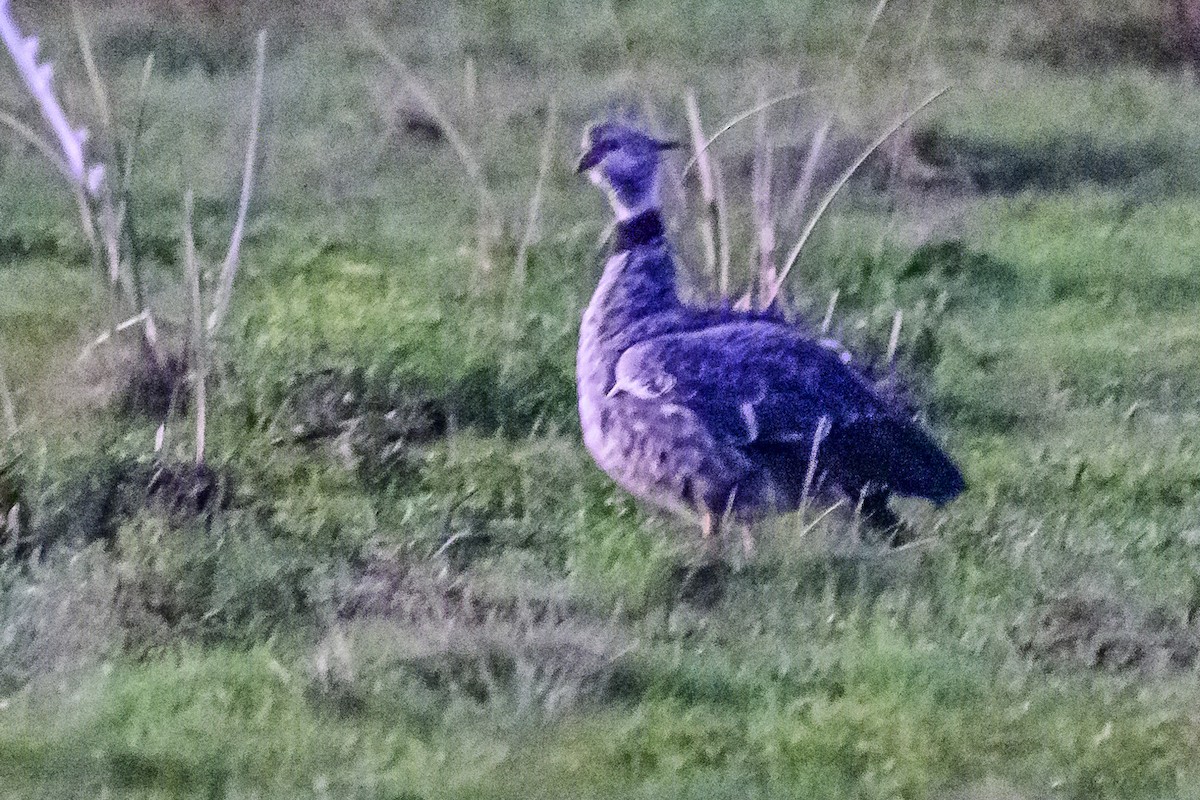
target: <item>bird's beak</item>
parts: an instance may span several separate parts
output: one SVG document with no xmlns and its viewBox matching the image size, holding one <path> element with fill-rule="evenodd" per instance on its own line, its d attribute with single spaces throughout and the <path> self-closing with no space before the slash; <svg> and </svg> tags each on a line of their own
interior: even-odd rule
<svg viewBox="0 0 1200 800">
<path fill-rule="evenodd" d="M 584 152 L 580 158 L 576 166 L 576 174 L 581 174 L 597 166 L 603 158 L 604 154 L 599 148 L 593 147 Z"/>
</svg>

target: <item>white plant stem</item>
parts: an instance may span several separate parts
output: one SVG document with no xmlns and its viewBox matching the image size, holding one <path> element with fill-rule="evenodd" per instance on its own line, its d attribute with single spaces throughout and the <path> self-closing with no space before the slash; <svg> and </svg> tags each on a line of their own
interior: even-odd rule
<svg viewBox="0 0 1200 800">
<path fill-rule="evenodd" d="M 59 143 L 68 176 L 92 197 L 97 197 L 104 177 L 104 168 L 99 164 L 88 166 L 85 161 L 84 146 L 87 136 L 86 129 L 72 127 L 53 91 L 53 68 L 51 64 L 38 64 L 37 59 L 38 40 L 36 36 L 24 37 L 12 15 L 9 0 L 0 0 L 0 38 L 9 52 L 23 80 L 36 102 L 43 117 Z"/>
<path fill-rule="evenodd" d="M 250 130 L 244 164 L 241 190 L 237 215 L 229 246 L 221 268 L 212 309 L 207 322 L 207 332 L 215 333 L 227 312 L 240 259 L 240 250 L 252 191 L 259 136 L 262 93 L 265 67 L 266 32 L 260 30 L 256 43 L 256 63 L 250 111 Z"/>
<path fill-rule="evenodd" d="M 196 435 L 195 460 L 197 464 L 203 464 L 206 438 L 206 421 L 207 413 L 206 390 L 208 351 L 207 333 L 204 326 L 202 301 L 199 278 L 199 267 L 196 253 L 193 229 L 193 191 L 189 188 L 185 191 L 183 220 L 184 262 L 191 304 L 192 329 L 191 333 L 193 361 L 192 372 L 196 419 Z"/>
<path fill-rule="evenodd" d="M 903 313 L 902 309 L 897 309 L 894 315 L 893 322 L 886 357 L 886 361 L 891 365 L 894 361 L 898 347 L 903 317 Z"/>
<path fill-rule="evenodd" d="M 913 109 L 902 116 L 875 139 L 843 173 L 827 193 L 822 198 L 795 245 L 790 251 L 778 278 L 769 295 L 767 305 L 777 296 L 808 239 L 826 211 L 845 185 L 866 160 L 885 142 L 913 118 L 945 93 L 950 87 L 944 87 L 928 96 Z"/>
<path fill-rule="evenodd" d="M 538 176 L 530 201 L 522 238 L 517 251 L 511 280 L 514 291 L 519 290 L 524 286 L 527 271 L 528 253 L 536 238 L 538 231 L 545 186 L 553 160 L 554 144 L 558 118 L 557 97 L 552 96 L 549 102 L 545 129 L 542 141 Z"/>
<path fill-rule="evenodd" d="M 717 233 L 720 222 L 719 210 L 716 199 L 715 180 L 711 160 L 708 154 L 697 102 L 695 92 L 689 91 L 685 98 L 688 121 L 693 147 L 695 151 L 694 162 L 697 166 L 700 181 L 701 195 L 705 210 L 701 223 L 700 233 L 705 255 L 706 266 L 710 275 L 717 276 L 719 258 Z M 725 296 L 726 286 L 721 284 L 722 296 Z"/>
<path fill-rule="evenodd" d="M 14 401 L 11 393 L 3 363 L 0 361 L 0 405 L 2 405 L 5 422 L 10 437 L 15 436 L 19 431 L 17 420 Z"/>
</svg>

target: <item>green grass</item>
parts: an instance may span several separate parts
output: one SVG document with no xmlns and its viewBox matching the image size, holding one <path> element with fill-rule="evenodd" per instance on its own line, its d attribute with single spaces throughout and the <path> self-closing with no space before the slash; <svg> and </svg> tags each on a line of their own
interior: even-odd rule
<svg viewBox="0 0 1200 800">
<path fill-rule="evenodd" d="M 147 41 L 160 49 L 133 209 L 145 240 L 165 341 L 179 349 L 187 323 L 179 254 L 181 193 L 194 186 L 198 245 L 210 264 L 222 256 L 239 184 L 251 19 L 272 17 L 264 154 L 232 315 L 217 344 L 207 449 L 222 492 L 198 513 L 182 512 L 187 486 L 154 481 L 156 418 L 135 414 L 120 401 L 133 350 L 126 338 L 80 364 L 79 351 L 111 321 L 68 195 L 20 145 L 0 144 L 0 351 L 22 429 L 0 445 L 0 513 L 19 498 L 44 559 L 23 561 L 6 541 L 0 566 L 0 796 L 462 798 L 1197 798 L 1200 613 L 1200 330 L 1196 88 L 1123 50 L 1100 70 L 1078 61 L 1097 22 L 1142 31 L 1154 8 L 1049 14 L 1042 5 L 956 3 L 931 15 L 911 4 L 889 6 L 857 69 L 842 78 L 875 3 L 753 3 L 748 9 L 699 1 L 671 5 L 463 2 L 444 10 L 375 8 L 371 19 L 459 123 L 497 199 L 502 227 L 489 276 L 476 267 L 474 189 L 450 146 L 406 133 L 403 121 L 420 108 L 342 21 L 259 4 L 231 22 L 168 20 L 150 32 L 118 8 L 95 16 L 96 45 L 125 126 Z M 900 360 L 937 433 L 964 466 L 971 490 L 944 509 L 902 503 L 922 542 L 897 554 L 857 543 L 845 517 L 787 517 L 762 526 L 759 553 L 734 568 L 714 603 L 680 601 L 680 580 L 700 547 L 691 524 L 648 515 L 593 466 L 579 440 L 573 379 L 576 322 L 597 277 L 607 210 L 568 169 L 579 127 L 615 102 L 652 105 L 666 133 L 683 134 L 682 90 L 697 89 L 707 129 L 769 94 L 820 81 L 821 92 L 771 111 L 771 130 L 782 146 L 800 144 L 828 113 L 845 141 L 868 140 L 903 106 L 952 75 L 959 83 L 910 140 L 943 182 L 853 183 L 820 226 L 794 272 L 789 297 L 803 317 L 818 321 L 836 288 L 835 330 L 861 353 L 883 353 L 895 311 L 903 311 Z M 748 123 L 713 146 L 730 188 L 736 285 L 745 285 L 751 244 Z M 524 284 L 511 280 L 550 94 L 563 114 Z M 55 54 L 72 113 L 94 125 L 63 22 L 46 14 L 43 50 Z M 673 217 L 691 291 L 706 295 L 693 202 Z M 168 420 L 162 458 L 178 470 L 194 456 L 187 409 Z M 464 104 L 467 59 L 478 77 L 477 108 Z M 3 106 L 30 111 L 14 87 L 0 83 Z"/>
</svg>

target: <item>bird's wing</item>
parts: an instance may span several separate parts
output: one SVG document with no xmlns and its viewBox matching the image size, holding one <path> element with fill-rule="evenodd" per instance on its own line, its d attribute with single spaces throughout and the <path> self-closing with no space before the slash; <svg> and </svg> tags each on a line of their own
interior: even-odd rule
<svg viewBox="0 0 1200 800">
<path fill-rule="evenodd" d="M 775 442 L 809 446 L 819 428 L 889 415 L 886 406 L 858 373 L 841 362 L 836 353 L 805 337 L 792 326 L 764 321 L 722 324 L 691 332 L 662 335 L 629 347 L 619 358 L 610 395 L 622 393 L 686 409 L 719 439 L 737 445 Z"/>
</svg>

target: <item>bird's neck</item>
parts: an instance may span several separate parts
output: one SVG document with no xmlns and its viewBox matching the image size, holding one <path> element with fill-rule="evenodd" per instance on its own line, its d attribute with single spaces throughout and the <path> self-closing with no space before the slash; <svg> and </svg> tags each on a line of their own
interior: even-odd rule
<svg viewBox="0 0 1200 800">
<path fill-rule="evenodd" d="M 613 253 L 619 253 L 641 247 L 652 247 L 665 242 L 665 231 L 660 211 L 657 207 L 651 207 L 634 216 L 619 220 L 616 229 Z"/>
<path fill-rule="evenodd" d="M 676 289 L 674 257 L 666 240 L 662 220 L 657 209 L 652 209 L 618 223 L 614 248 L 584 318 L 584 336 L 614 346 L 631 343 L 643 335 L 666 332 L 657 330 L 658 320 L 669 327 L 681 306 Z"/>
<path fill-rule="evenodd" d="M 611 183 L 599 170 L 592 170 L 591 180 L 604 188 L 607 196 L 618 222 L 629 220 L 649 212 L 658 212 L 661 206 L 658 174 L 653 171 L 631 178 L 612 179 Z"/>
</svg>

